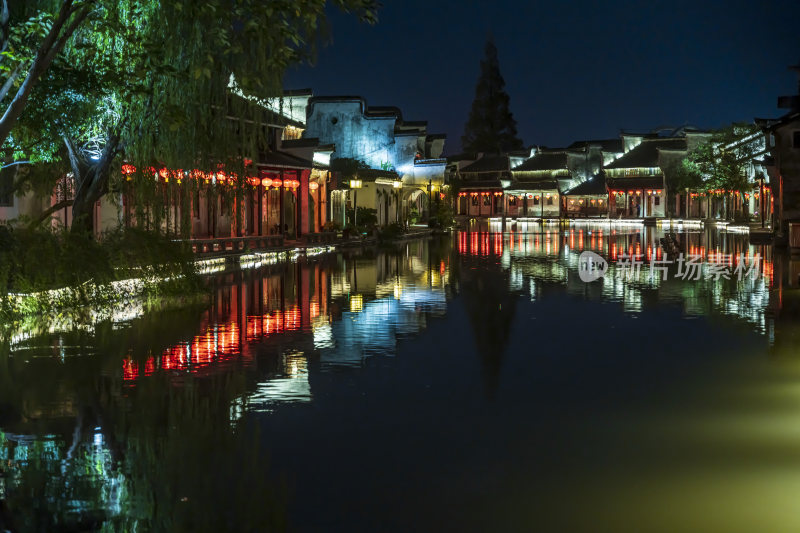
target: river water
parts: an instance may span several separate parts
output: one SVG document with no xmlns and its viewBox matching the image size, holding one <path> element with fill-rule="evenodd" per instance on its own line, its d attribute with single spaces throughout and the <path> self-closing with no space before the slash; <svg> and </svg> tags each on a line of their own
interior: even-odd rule
<svg viewBox="0 0 800 533">
<path fill-rule="evenodd" d="M 661 245 L 663 229 L 605 223 L 501 234 L 467 233 L 380 249 L 345 251 L 209 275 L 210 297 L 206 303 L 129 312 L 130 317 L 70 330 L 12 336 L 0 348 L 0 524 L 13 531 L 662 531 L 735 532 L 800 531 L 800 376 L 797 263 L 763 246 L 748 245 L 748 236 L 719 229 L 685 229 L 676 235 L 680 249 L 704 262 L 696 279 L 682 279 Z M 610 262 L 604 278 L 588 283 L 581 280 L 581 253 L 589 249 Z M 633 253 L 642 257 L 641 269 L 625 264 Z M 650 276 L 650 261 L 667 267 Z"/>
</svg>

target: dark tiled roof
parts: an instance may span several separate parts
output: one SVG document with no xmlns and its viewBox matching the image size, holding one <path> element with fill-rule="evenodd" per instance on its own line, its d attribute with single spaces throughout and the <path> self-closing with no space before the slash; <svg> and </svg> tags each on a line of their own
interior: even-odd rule
<svg viewBox="0 0 800 533">
<path fill-rule="evenodd" d="M 301 158 L 285 152 L 275 151 L 260 154 L 258 165 L 263 166 L 275 167 L 292 168 L 311 169 L 313 165 L 312 161 Z"/>
<path fill-rule="evenodd" d="M 376 179 L 383 178 L 393 180 L 399 179 L 398 174 L 394 171 L 390 171 L 379 169 L 358 169 L 357 174 L 358 178 L 367 181 L 375 181 Z"/>
<path fill-rule="evenodd" d="M 543 179 L 541 180 L 518 180 L 513 182 L 509 187 L 510 190 L 558 190 L 558 184 L 557 180 L 549 179 Z"/>
<path fill-rule="evenodd" d="M 637 177 L 633 178 L 607 178 L 607 182 L 609 190 L 649 189 L 664 189 L 664 183 L 662 177 Z"/>
<path fill-rule="evenodd" d="M 510 170 L 509 160 L 506 155 L 484 155 L 483 157 L 461 169 L 462 173 L 496 172 L 502 172 Z"/>
<path fill-rule="evenodd" d="M 399 108 L 395 106 L 369 106 L 366 111 L 365 115 L 374 117 L 395 116 L 401 118 L 402 114 Z"/>
<path fill-rule="evenodd" d="M 783 125 L 800 119 L 800 112 L 794 111 L 786 114 L 781 117 L 774 119 L 755 118 L 754 121 L 757 125 L 763 129 L 770 130 Z"/>
<path fill-rule="evenodd" d="M 590 195 L 607 195 L 606 180 L 601 176 L 596 176 L 592 179 L 584 182 L 578 185 L 568 192 L 567 195 L 581 196 Z"/>
<path fill-rule="evenodd" d="M 541 152 L 514 168 L 514 172 L 549 170 L 558 170 L 567 168 L 567 156 L 566 152 Z"/>
<path fill-rule="evenodd" d="M 600 146 L 600 149 L 605 152 L 619 153 L 623 151 L 622 139 L 618 138 L 613 139 L 591 140 L 576 141 L 567 147 L 569 149 L 583 149 L 585 146 L 590 145 Z"/>
<path fill-rule="evenodd" d="M 281 146 L 288 148 L 294 148 L 317 147 L 319 144 L 319 139 L 315 137 L 315 138 L 288 139 L 281 141 Z"/>
<path fill-rule="evenodd" d="M 301 89 L 292 89 L 284 90 L 283 93 L 284 96 L 312 96 L 313 92 L 311 88 L 305 88 Z"/>
<path fill-rule="evenodd" d="M 462 152 L 464 153 L 460 153 L 447 156 L 448 162 L 471 161 L 477 160 L 478 154 L 474 153 Z"/>
<path fill-rule="evenodd" d="M 471 180 L 463 183 L 460 190 L 466 192 L 474 190 L 499 189 L 498 190 L 502 189 L 502 185 L 500 180 Z"/>
<path fill-rule="evenodd" d="M 605 168 L 609 169 L 630 168 L 653 168 L 658 167 L 658 157 L 659 149 L 680 150 L 685 150 L 687 146 L 685 138 L 668 138 L 664 139 L 659 139 L 645 140 L 619 158 L 608 164 Z"/>
</svg>

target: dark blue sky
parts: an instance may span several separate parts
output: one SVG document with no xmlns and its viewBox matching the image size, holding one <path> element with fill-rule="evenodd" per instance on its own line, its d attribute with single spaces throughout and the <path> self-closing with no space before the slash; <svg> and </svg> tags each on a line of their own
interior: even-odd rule
<svg viewBox="0 0 800 533">
<path fill-rule="evenodd" d="M 776 96 L 796 93 L 796 76 L 785 67 L 800 62 L 800 1 L 636 1 L 614 2 L 579 1 L 543 3 L 502 0 L 479 2 L 424 0 L 384 0 L 378 25 L 370 27 L 336 12 L 331 17 L 332 42 L 319 52 L 316 67 L 304 66 L 289 71 L 284 84 L 288 88 L 311 87 L 316 95 L 362 95 L 370 105 L 397 105 L 407 120 L 428 120 L 430 133 L 447 133 L 446 153 L 457 153 L 474 92 L 487 32 L 492 31 L 519 132 L 526 145 L 564 146 L 575 140 L 615 137 L 621 128 L 648 130 L 658 126 L 689 124 L 714 127 L 759 116 L 777 116 Z"/>
</svg>

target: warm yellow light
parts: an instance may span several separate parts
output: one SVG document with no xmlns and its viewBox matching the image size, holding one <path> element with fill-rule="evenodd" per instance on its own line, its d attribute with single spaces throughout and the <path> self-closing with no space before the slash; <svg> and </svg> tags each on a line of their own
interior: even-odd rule
<svg viewBox="0 0 800 533">
<path fill-rule="evenodd" d="M 402 188 L 403 183 L 401 182 L 403 181 L 395 180 L 397 181 L 393 181 L 393 187 L 396 189 Z"/>
<path fill-rule="evenodd" d="M 352 179 L 354 180 L 350 180 L 350 188 L 354 189 L 358 189 L 362 187 L 362 180 L 358 179 Z"/>
<path fill-rule="evenodd" d="M 351 295 L 350 300 L 350 312 L 361 312 L 363 308 L 363 296 L 359 294 L 357 295 Z"/>
</svg>

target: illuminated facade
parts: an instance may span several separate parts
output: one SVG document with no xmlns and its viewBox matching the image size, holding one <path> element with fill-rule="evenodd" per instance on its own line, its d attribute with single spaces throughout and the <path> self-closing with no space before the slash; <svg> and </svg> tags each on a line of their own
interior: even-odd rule
<svg viewBox="0 0 800 533">
<path fill-rule="evenodd" d="M 413 212 L 424 218 L 429 204 L 429 198 L 441 190 L 444 185 L 446 160 L 441 157 L 446 136 L 439 134 L 427 134 L 427 122 L 404 121 L 399 108 L 367 106 L 365 98 L 350 96 L 312 97 L 308 102 L 306 128 L 303 139 L 315 139 L 321 144 L 334 146 L 331 159 L 351 159 L 361 161 L 373 170 L 396 173 L 402 185 L 399 191 L 388 191 L 389 183 L 379 183 L 369 179 L 363 180 L 369 183 L 370 192 L 356 193 L 358 205 L 378 210 L 378 225 L 398 219 L 407 220 Z M 392 208 L 393 192 L 399 193 L 400 201 L 399 214 L 396 205 Z M 352 207 L 352 193 L 340 196 L 340 202 L 348 202 Z M 342 212 L 345 208 L 336 206 L 332 208 Z"/>
<path fill-rule="evenodd" d="M 768 175 L 770 189 L 773 193 L 772 225 L 777 240 L 786 242 L 788 238 L 793 249 L 800 247 L 800 231 L 792 223 L 800 222 L 800 64 L 789 68 L 798 74 L 798 90 L 796 95 L 779 97 L 778 108 L 788 109 L 788 113 L 777 119 L 756 119 L 756 124 L 761 127 L 765 140 L 765 147 L 768 153 L 760 163 Z"/>
</svg>

